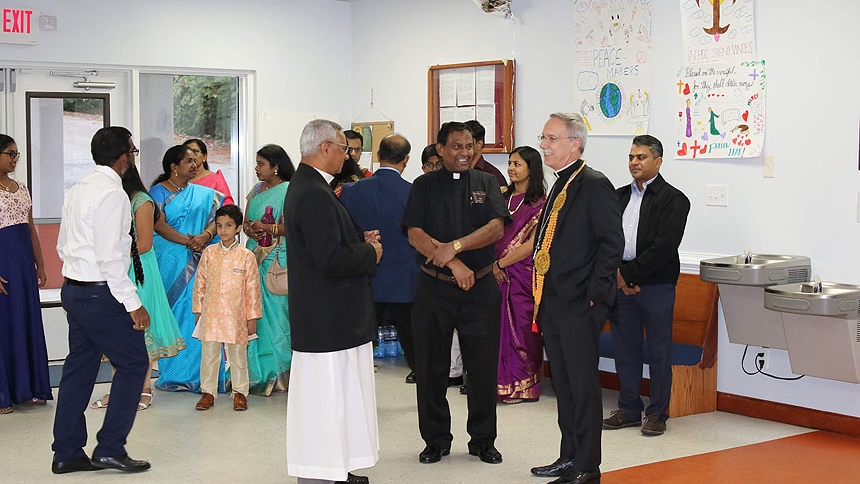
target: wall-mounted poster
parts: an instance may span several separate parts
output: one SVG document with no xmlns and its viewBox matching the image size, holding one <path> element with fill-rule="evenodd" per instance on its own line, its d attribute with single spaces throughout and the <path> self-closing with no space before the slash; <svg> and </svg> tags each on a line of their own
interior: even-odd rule
<svg viewBox="0 0 860 484">
<path fill-rule="evenodd" d="M 730 62 L 756 59 L 754 27 L 754 0 L 679 0 L 681 7 L 682 30 L 684 50 L 684 63 L 689 64 L 700 64 Z"/>
<path fill-rule="evenodd" d="M 765 132 L 765 104 L 766 82 L 765 60 L 720 64 L 683 66 L 679 69 L 677 77 L 677 159 L 759 157 L 762 150 Z"/>
<path fill-rule="evenodd" d="M 576 102 L 579 112 L 585 120 L 590 135 L 628 135 L 643 134 L 647 132 L 650 107 L 650 90 L 651 80 L 649 63 L 651 24 L 651 0 L 576 0 L 574 26 L 575 50 L 574 55 Z"/>
</svg>

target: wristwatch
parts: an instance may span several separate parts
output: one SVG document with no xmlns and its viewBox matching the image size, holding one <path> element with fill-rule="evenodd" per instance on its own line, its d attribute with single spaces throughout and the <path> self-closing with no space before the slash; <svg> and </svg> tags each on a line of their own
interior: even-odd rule
<svg viewBox="0 0 860 484">
<path fill-rule="evenodd" d="M 462 247 L 462 246 L 461 242 L 457 239 L 455 239 L 452 243 L 453 247 L 455 250 L 455 252 L 459 253 Z"/>
</svg>

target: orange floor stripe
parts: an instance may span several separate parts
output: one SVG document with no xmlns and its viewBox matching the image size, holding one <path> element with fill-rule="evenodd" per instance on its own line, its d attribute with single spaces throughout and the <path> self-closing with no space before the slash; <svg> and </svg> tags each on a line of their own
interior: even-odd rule
<svg viewBox="0 0 860 484">
<path fill-rule="evenodd" d="M 813 484 L 857 484 L 860 480 L 860 439 L 822 432 L 812 432 L 786 438 L 714 452 L 638 466 L 605 473 L 601 479 L 602 484 L 658 483 L 665 484 L 715 484 L 738 483 L 765 484 L 772 483 Z"/>
</svg>

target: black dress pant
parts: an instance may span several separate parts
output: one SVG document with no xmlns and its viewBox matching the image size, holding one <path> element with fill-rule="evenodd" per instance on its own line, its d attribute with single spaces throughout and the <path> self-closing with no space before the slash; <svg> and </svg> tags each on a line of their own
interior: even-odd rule
<svg viewBox="0 0 860 484">
<path fill-rule="evenodd" d="M 489 275 L 482 278 L 468 291 L 464 291 L 454 284 L 437 279 L 423 273 L 419 277 L 413 311 L 412 330 L 414 335 L 419 429 L 423 440 L 428 444 L 448 449 L 452 442 L 450 409 L 446 398 L 453 329 L 458 331 L 464 369 L 469 375 L 468 411 L 467 430 L 471 438 L 468 444 L 471 449 L 483 444 L 493 444 L 496 437 L 496 396 L 500 327 L 501 296 L 496 281 Z"/>
<path fill-rule="evenodd" d="M 133 322 L 123 305 L 116 301 L 107 286 L 78 286 L 65 283 L 61 293 L 62 306 L 66 310 L 69 327 L 69 354 L 65 361 L 59 388 L 54 426 L 54 441 L 52 446 L 55 461 L 69 461 L 83 457 L 88 435 L 84 413 L 88 406 L 99 369 L 102 355 L 106 356 L 116 370 L 110 389 L 110 403 L 106 411 L 102 427 L 97 435 L 98 443 L 92 454 L 99 457 L 118 457 L 127 454 L 124 447 L 135 418 L 142 385 L 149 369 L 149 359 L 144 340 L 144 331 L 133 330 Z"/>
<path fill-rule="evenodd" d="M 589 307 L 589 301 L 578 302 L 577 307 L 569 307 L 553 290 L 547 283 L 539 311 L 545 346 L 552 374 L 552 384 L 557 397 L 558 423 L 561 433 L 560 458 L 573 459 L 575 470 L 593 472 L 598 471 L 601 460 L 602 412 L 602 397 L 598 366 L 599 357 L 598 352 L 599 336 L 608 313 L 608 306 L 602 302 Z"/>
<path fill-rule="evenodd" d="M 660 284 L 641 286 L 641 292 L 629 296 L 618 290 L 616 305 L 610 319 L 616 371 L 619 378 L 620 388 L 618 403 L 620 409 L 633 421 L 641 420 L 643 409 L 646 415 L 659 415 L 663 421 L 668 419 L 672 380 L 671 348 L 675 295 L 675 284 Z M 644 339 L 650 354 L 649 368 L 650 382 L 650 403 L 646 409 L 639 395 L 643 372 L 643 333 L 648 335 Z"/>
<path fill-rule="evenodd" d="M 376 302 L 376 309 L 377 319 L 381 321 L 386 311 L 397 332 L 398 337 L 407 363 L 411 371 L 415 371 L 414 341 L 411 327 L 412 325 L 411 321 L 413 308 L 413 302 Z"/>
</svg>

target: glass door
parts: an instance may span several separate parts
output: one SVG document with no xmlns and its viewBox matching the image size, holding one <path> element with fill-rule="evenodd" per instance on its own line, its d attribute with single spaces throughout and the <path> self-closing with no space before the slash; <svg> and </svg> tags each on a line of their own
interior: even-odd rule
<svg viewBox="0 0 860 484">
<path fill-rule="evenodd" d="M 61 262 L 55 252 L 64 195 L 78 179 L 91 171 L 94 166 L 90 152 L 91 138 L 98 129 L 113 123 L 128 126 L 129 71 L 75 71 L 8 67 L 5 77 L 5 110 L 6 133 L 16 140 L 21 157 L 13 177 L 28 186 L 33 202 L 33 215 L 39 235 L 46 267 L 49 288 L 56 288 L 62 285 Z"/>
</svg>

